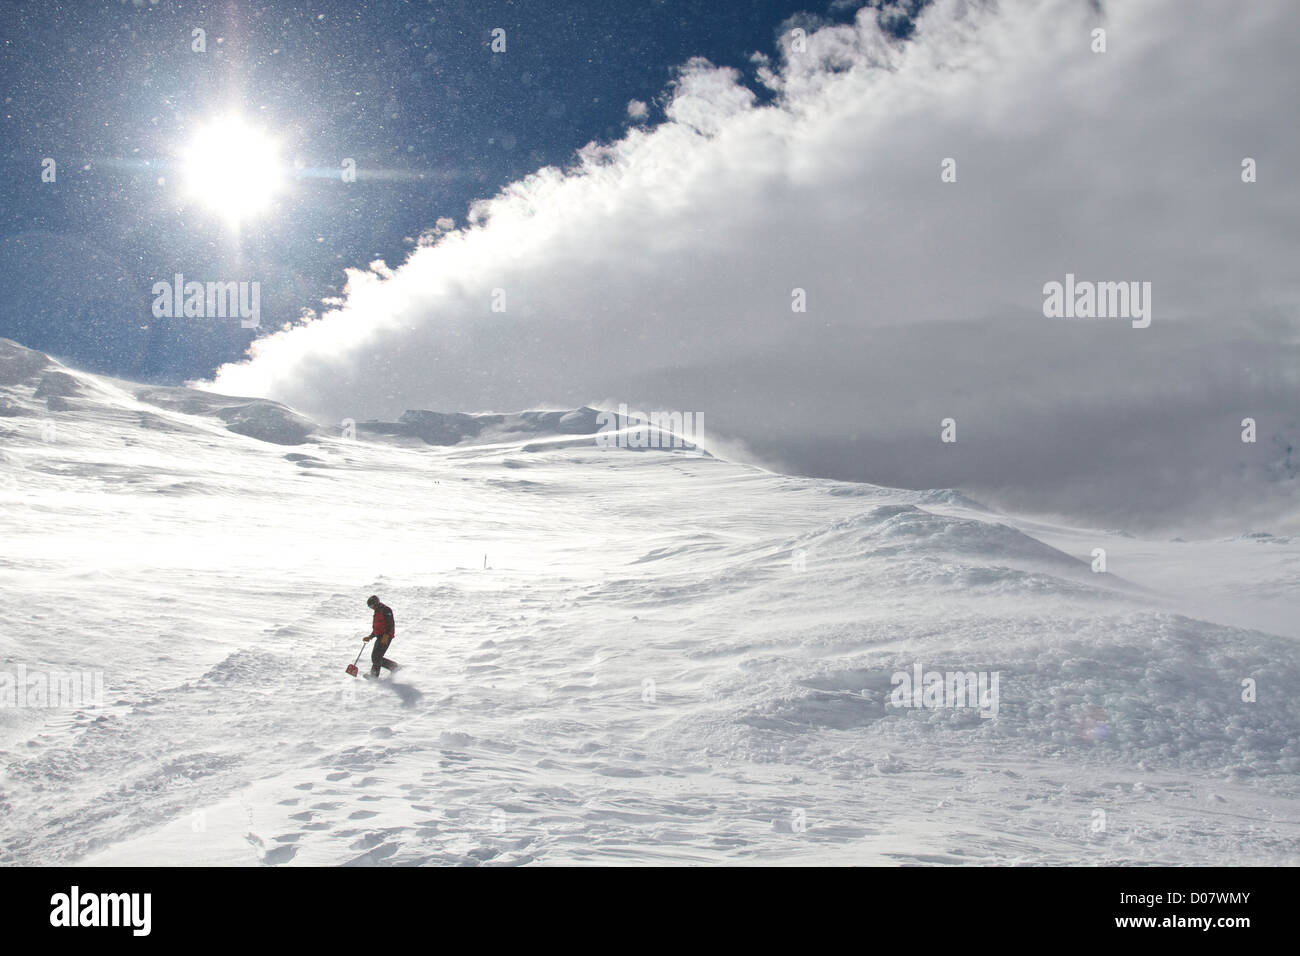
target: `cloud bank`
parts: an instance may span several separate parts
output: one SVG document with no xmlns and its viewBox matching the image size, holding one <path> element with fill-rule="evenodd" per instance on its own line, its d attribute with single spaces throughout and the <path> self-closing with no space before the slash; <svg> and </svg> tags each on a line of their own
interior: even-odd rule
<svg viewBox="0 0 1300 956">
<path fill-rule="evenodd" d="M 783 35 L 775 58 L 758 57 L 758 81 L 776 93 L 765 103 L 736 70 L 690 61 L 665 96 L 665 122 L 633 125 L 619 142 L 586 146 L 568 169 L 545 168 L 473 208 L 463 228 L 441 230 L 399 267 L 351 271 L 344 300 L 312 324 L 259 340 L 250 361 L 221 369 L 215 389 L 277 398 L 323 419 L 394 417 L 406 408 L 473 411 L 618 403 L 704 413 L 708 432 L 742 444 L 760 460 L 794 472 L 914 487 L 959 487 L 996 505 L 1138 528 L 1187 523 L 1286 527 L 1300 486 L 1300 347 L 1296 161 L 1300 139 L 1293 112 L 1300 85 L 1292 56 L 1300 9 L 1285 0 L 1229 9 L 1209 0 L 1147 0 L 1098 8 L 1090 2 L 947 2 L 928 7 L 908 42 L 884 36 L 867 10 L 853 23 L 810 31 L 804 50 Z M 1086 280 L 1151 282 L 1152 326 L 1135 330 L 1126 319 L 1045 319 L 1043 286 L 1070 274 Z M 1245 417 L 1257 421 L 1258 442 L 1240 441 Z M 956 443 L 940 441 L 942 419 L 955 420 Z M 1254 160 L 1257 182 L 1242 182 L 1244 159 Z"/>
</svg>

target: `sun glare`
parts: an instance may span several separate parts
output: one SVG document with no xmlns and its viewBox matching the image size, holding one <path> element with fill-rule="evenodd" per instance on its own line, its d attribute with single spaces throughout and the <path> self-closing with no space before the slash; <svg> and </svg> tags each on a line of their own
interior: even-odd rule
<svg viewBox="0 0 1300 956">
<path fill-rule="evenodd" d="M 219 214 L 232 224 L 236 225 L 264 210 L 280 186 L 283 176 L 275 141 L 237 117 L 225 117 L 207 124 L 198 130 L 181 158 L 186 193 Z"/>
</svg>

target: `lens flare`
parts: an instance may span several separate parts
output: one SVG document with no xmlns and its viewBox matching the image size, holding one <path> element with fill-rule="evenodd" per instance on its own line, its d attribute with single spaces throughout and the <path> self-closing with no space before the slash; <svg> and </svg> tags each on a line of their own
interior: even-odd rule
<svg viewBox="0 0 1300 956">
<path fill-rule="evenodd" d="M 283 182 L 283 172 L 275 141 L 239 118 L 231 116 L 218 119 L 201 127 L 183 153 L 182 168 L 186 193 L 221 216 L 234 226 L 265 210 Z"/>
</svg>

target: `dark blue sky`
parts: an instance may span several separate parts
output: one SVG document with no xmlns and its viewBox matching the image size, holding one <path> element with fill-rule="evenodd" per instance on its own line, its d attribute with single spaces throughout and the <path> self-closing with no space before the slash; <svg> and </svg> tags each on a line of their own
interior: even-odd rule
<svg viewBox="0 0 1300 956">
<path fill-rule="evenodd" d="M 174 381 L 201 376 L 240 356 L 254 333 L 227 319 L 154 319 L 151 284 L 181 271 L 188 279 L 257 280 L 261 286 L 263 335 L 341 290 L 344 268 L 382 258 L 395 267 L 407 256 L 413 238 L 444 216 L 463 222 L 469 203 L 545 164 L 562 164 L 588 141 L 616 139 L 626 127 L 629 99 L 651 103 L 650 123 L 661 118 L 655 103 L 678 65 L 696 55 L 752 73 L 751 52 L 773 53 L 778 32 L 793 14 L 844 21 L 865 3 L 785 0 L 656 0 L 633 4 L 606 0 L 328 3 L 102 2 L 7 2 L 0 13 L 3 48 L 3 183 L 0 334 L 89 369 L 146 381 Z M 174 153 L 207 119 L 233 108 L 278 136 L 285 159 L 306 170 L 329 169 L 330 176 L 298 174 L 272 210 L 244 226 L 236 244 L 203 212 L 179 203 Z M 898 33 L 906 33 L 913 0 L 882 12 Z M 335 174 L 343 157 L 356 159 L 359 179 L 347 185 Z M 490 51 L 492 29 L 506 29 L 507 52 Z M 41 160 L 57 161 L 57 182 L 41 182 Z M 191 30 L 206 30 L 207 53 L 191 51 Z"/>
</svg>

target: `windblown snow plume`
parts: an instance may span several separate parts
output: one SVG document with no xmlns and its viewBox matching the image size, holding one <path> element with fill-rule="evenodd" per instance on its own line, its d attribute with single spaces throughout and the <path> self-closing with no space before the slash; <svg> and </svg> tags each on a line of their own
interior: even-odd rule
<svg viewBox="0 0 1300 956">
<path fill-rule="evenodd" d="M 682 66 L 661 125 L 633 124 L 622 140 L 583 148 L 570 169 L 544 168 L 472 209 L 463 228 L 433 232 L 402 266 L 351 271 L 343 302 L 310 325 L 260 340 L 251 361 L 220 370 L 215 388 L 277 399 L 327 420 L 394 417 L 407 408 L 465 411 L 574 406 L 610 400 L 705 413 L 715 434 L 743 442 L 760 459 L 800 473 L 913 487 L 960 486 L 996 504 L 1134 526 L 1175 524 L 1187 514 L 1241 528 L 1295 500 L 1300 426 L 1296 313 L 1300 235 L 1291 227 L 1300 189 L 1284 168 L 1298 148 L 1291 64 L 1300 8 L 1281 0 L 1230 10 L 1206 0 L 1097 5 L 1083 1 L 976 3 L 949 1 L 930 6 L 907 42 L 885 36 L 867 10 L 854 23 L 781 36 L 775 58 L 757 57 L 755 78 L 699 60 Z M 1046 286 L 1096 286 L 1096 304 L 1048 317 Z M 1189 73 L 1185 64 L 1216 62 L 1233 68 Z M 1123 313 L 1096 318 L 1107 299 Z M 939 440 L 949 418 L 956 442 Z M 1250 418 L 1256 441 L 1241 440 Z"/>
</svg>

